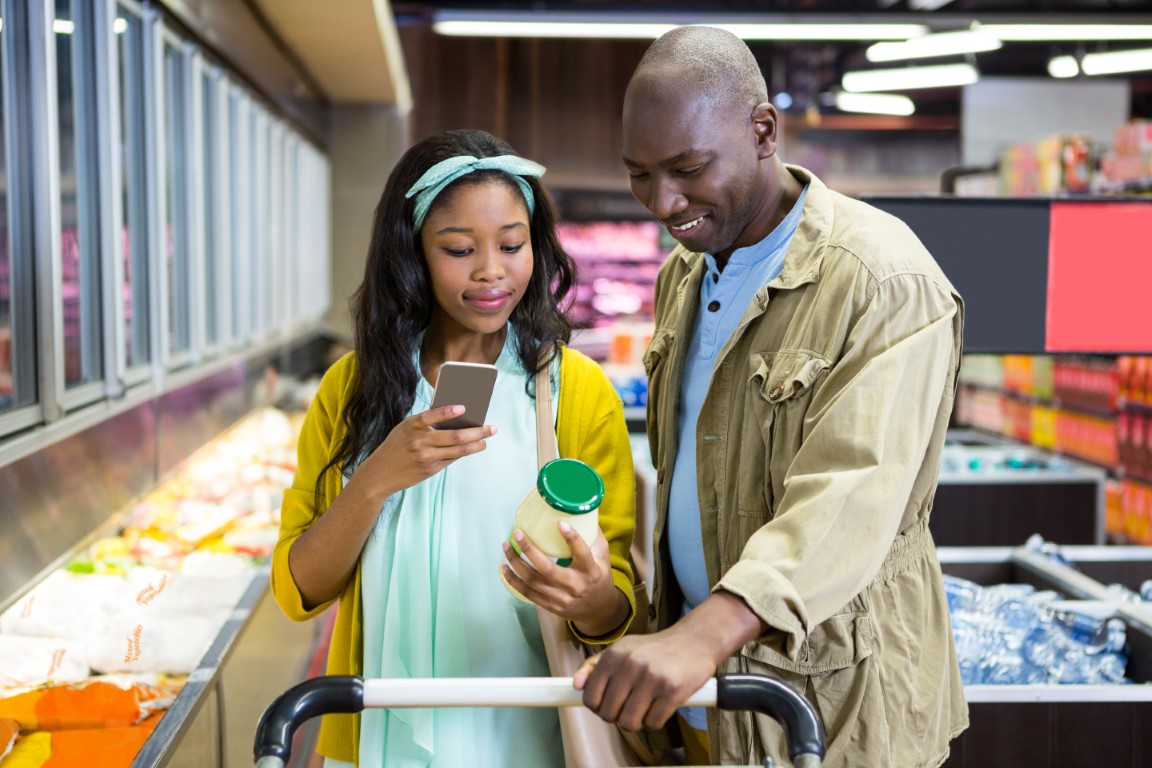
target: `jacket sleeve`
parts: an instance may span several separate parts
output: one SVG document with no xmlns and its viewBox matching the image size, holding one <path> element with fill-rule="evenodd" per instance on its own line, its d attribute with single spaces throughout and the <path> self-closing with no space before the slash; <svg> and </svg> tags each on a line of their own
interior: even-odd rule
<svg viewBox="0 0 1152 768">
<path fill-rule="evenodd" d="M 315 493 L 318 476 L 338 446 L 338 436 L 343 434 L 342 417 L 342 404 L 346 390 L 353 378 L 355 359 L 350 353 L 333 365 L 325 375 L 304 419 L 298 443 L 298 463 L 292 486 L 286 490 L 282 501 L 280 531 L 272 556 L 271 587 L 275 599 L 287 617 L 295 621 L 305 621 L 321 613 L 331 602 L 307 609 L 289 566 L 289 553 L 293 544 L 323 513 L 340 489 L 332 489 L 333 482 L 339 484 L 341 480 L 333 470 L 322 487 L 321 507 L 318 507 Z"/>
<path fill-rule="evenodd" d="M 738 562 L 724 574 L 716 588 L 739 594 L 771 629 L 762 639 L 794 661 L 809 630 L 838 611 L 872 581 L 898 534 L 913 521 L 903 519 L 911 504 L 913 489 L 941 415 L 941 407 L 959 352 L 956 338 L 960 308 L 953 292 L 922 275 L 899 274 L 880 281 L 849 333 L 843 354 L 814 393 L 803 423 L 803 438 L 785 476 L 783 493 L 773 519 L 750 537 Z"/>
<path fill-rule="evenodd" d="M 635 616 L 634 574 L 630 554 L 635 526 L 635 481 L 630 443 L 620 399 L 598 364 L 572 350 L 564 349 L 561 370 L 561 399 L 558 428 L 558 444 L 562 456 L 579 459 L 593 467 L 605 482 L 605 497 L 599 509 L 599 524 L 609 544 L 613 581 L 628 599 L 630 610 L 629 618 L 612 634 L 594 638 L 584 636 L 569 622 L 573 634 L 586 644 L 607 644 L 624 635 Z"/>
</svg>

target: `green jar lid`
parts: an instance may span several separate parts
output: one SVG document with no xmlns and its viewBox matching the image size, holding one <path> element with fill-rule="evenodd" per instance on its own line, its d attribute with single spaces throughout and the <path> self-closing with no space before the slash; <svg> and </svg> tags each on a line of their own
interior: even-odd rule
<svg viewBox="0 0 1152 768">
<path fill-rule="evenodd" d="M 596 509 L 603 502 L 604 488 L 602 479 L 592 467 L 576 459 L 561 458 L 550 461 L 541 468 L 538 475 L 537 489 L 545 501 L 554 508 L 569 514 L 583 514 Z"/>
</svg>

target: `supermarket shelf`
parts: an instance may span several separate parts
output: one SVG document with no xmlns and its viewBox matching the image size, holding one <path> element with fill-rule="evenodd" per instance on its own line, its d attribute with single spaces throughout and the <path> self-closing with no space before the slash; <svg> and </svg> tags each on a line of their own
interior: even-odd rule
<svg viewBox="0 0 1152 768">
<path fill-rule="evenodd" d="M 1043 398 L 1033 395 L 978 383 L 967 382 L 962 380 L 959 385 L 975 390 L 1008 397 L 1014 401 L 1103 418 L 1115 418 L 1118 409 L 1090 406 L 1055 398 Z M 1151 412 L 1152 407 L 1140 406 Z"/>
<path fill-rule="evenodd" d="M 1152 414 L 1152 404 L 1143 403 L 1124 400 L 1120 400 L 1117 405 L 1117 409 L 1141 413 Z"/>
</svg>

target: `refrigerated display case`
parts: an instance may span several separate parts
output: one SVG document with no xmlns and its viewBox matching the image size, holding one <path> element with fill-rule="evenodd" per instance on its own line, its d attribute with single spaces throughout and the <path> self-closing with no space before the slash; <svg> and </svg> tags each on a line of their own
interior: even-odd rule
<svg viewBox="0 0 1152 768">
<path fill-rule="evenodd" d="M 943 450 L 941 470 L 929 525 L 938 546 L 1018 546 L 1034 533 L 1062 544 L 1104 544 L 1105 471 L 1097 467 L 1071 460 L 1043 450 L 970 430 L 950 430 Z"/>
<path fill-rule="evenodd" d="M 969 705 L 970 727 L 953 742 L 946 768 L 1015 768 L 1019 766 L 1077 766 L 1100 765 L 1128 768 L 1152 764 L 1152 731 L 1145 726 L 1152 712 L 1152 615 L 1145 606 L 1125 605 L 1107 585 L 1116 577 L 1130 584 L 1152 574 L 1152 552 L 1143 548 L 1061 547 L 1059 552 L 1076 566 L 1065 566 L 1044 555 L 1019 547 L 942 547 L 937 550 L 944 573 L 986 585 L 1015 583 L 1028 584 L 1039 590 L 1054 590 L 1071 599 L 1112 602 L 1126 629 L 1128 657 L 1125 676 L 1134 683 L 1126 685 L 966 685 L 965 692 Z"/>
<path fill-rule="evenodd" d="M 0 468 L 0 497 L 15 503 L 0 505 L 0 555 L 7 563 L 0 573 L 0 637 L 35 638 L 47 633 L 69 635 L 70 650 L 80 647 L 88 677 L 68 676 L 82 683 L 105 679 L 98 672 L 161 684 L 173 695 L 162 717 L 146 719 L 147 734 L 131 766 L 222 766 L 249 764 L 252 733 L 267 701 L 306 676 L 322 671 L 325 621 L 296 624 L 285 618 L 270 595 L 267 560 L 278 532 L 279 494 L 291 479 L 299 420 L 269 407 L 285 390 L 285 379 L 316 374 L 325 368 L 332 341 L 318 337 L 300 340 L 270 353 L 225 365 L 195 381 L 134 405 L 69 437 L 50 443 Z M 46 681 L 61 680 L 60 656 L 45 668 Z M 15 682 L 0 674 L 0 700 L 14 695 Z M 52 730 L 33 726 L 40 744 L 50 743 Z M 82 756 L 60 765 L 85 765 Z"/>
</svg>

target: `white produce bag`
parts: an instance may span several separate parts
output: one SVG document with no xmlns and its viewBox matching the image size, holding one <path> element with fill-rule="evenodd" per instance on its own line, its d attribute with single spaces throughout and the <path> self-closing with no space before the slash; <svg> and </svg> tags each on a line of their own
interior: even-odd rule
<svg viewBox="0 0 1152 768">
<path fill-rule="evenodd" d="M 85 680 L 89 674 L 89 662 L 84 648 L 78 644 L 61 638 L 16 636 L 0 634 L 0 696 L 13 695 L 21 691 L 48 683 L 73 683 Z"/>
<path fill-rule="evenodd" d="M 55 572 L 0 617 L 0 632 L 26 636 L 53 636 L 67 638 L 81 645 L 93 670 L 102 673 L 125 672 L 188 673 L 195 669 L 251 582 L 253 569 L 220 568 L 221 577 L 193 576 L 141 566 L 122 576 Z"/>
</svg>

